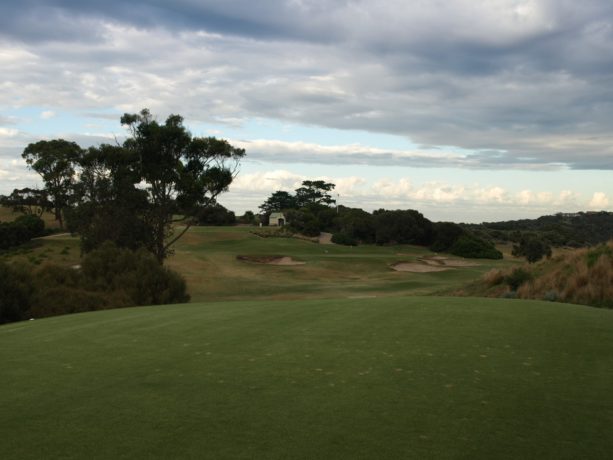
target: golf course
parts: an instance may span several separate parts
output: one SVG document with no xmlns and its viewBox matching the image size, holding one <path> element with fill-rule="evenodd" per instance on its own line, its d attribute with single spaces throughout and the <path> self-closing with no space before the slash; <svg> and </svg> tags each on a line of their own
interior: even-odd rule
<svg viewBox="0 0 613 460">
<path fill-rule="evenodd" d="M 451 297 L 447 295 L 492 268 L 514 266 L 514 260 L 473 260 L 468 263 L 415 246 L 340 246 L 295 239 L 257 236 L 250 227 L 195 227 L 186 234 L 167 263 L 186 278 L 192 301 L 186 304 L 117 309 L 25 321 L 0 326 L 0 389 L 1 459 L 72 458 L 271 458 L 336 458 L 359 459 L 392 458 L 497 458 L 606 459 L 612 451 L 613 393 L 613 311 L 553 302 Z M 72 265 L 79 262 L 79 239 L 61 234 L 36 240 L 27 248 L 4 255 L 4 259 Z M 396 271 L 395 264 L 438 268 L 434 270 Z"/>
</svg>

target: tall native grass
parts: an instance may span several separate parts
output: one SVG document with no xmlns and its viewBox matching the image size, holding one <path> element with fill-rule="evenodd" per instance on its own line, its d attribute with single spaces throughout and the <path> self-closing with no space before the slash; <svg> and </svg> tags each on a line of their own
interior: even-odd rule
<svg viewBox="0 0 613 460">
<path fill-rule="evenodd" d="M 537 264 L 528 264 L 508 271 L 492 270 L 483 276 L 481 282 L 490 295 L 505 295 L 512 292 L 517 298 L 546 300 L 588 305 L 599 307 L 613 308 L 613 240 L 608 243 L 591 248 L 585 248 L 558 255 L 550 259 Z M 517 285 L 515 275 L 519 270 L 531 274 L 521 284 Z"/>
</svg>

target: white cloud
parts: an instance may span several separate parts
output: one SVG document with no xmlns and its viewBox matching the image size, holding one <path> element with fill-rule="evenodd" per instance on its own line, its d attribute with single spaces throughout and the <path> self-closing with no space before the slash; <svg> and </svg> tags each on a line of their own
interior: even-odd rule
<svg viewBox="0 0 613 460">
<path fill-rule="evenodd" d="M 43 111 L 40 115 L 40 118 L 46 120 L 50 119 L 56 116 L 56 114 L 54 111 L 48 110 L 47 111 Z"/>
<path fill-rule="evenodd" d="M 0 137 L 3 137 L 7 138 L 12 137 L 16 137 L 19 133 L 18 129 L 0 127 Z"/>
<path fill-rule="evenodd" d="M 301 175 L 284 170 L 274 170 L 267 172 L 260 172 L 245 174 L 239 174 L 233 182 L 231 186 L 231 191 L 247 192 L 272 192 L 278 190 L 292 191 L 296 189 L 306 177 Z"/>
<path fill-rule="evenodd" d="M 398 181 L 394 181 L 389 179 L 380 179 L 373 184 L 371 188 L 373 194 L 394 197 L 408 197 L 413 190 L 413 189 L 410 179 L 403 178 Z"/>
<path fill-rule="evenodd" d="M 39 20 L 46 13 L 34 6 L 6 11 L 0 34 L 0 59 L 6 76 L 0 84 L 0 106 L 44 106 L 51 110 L 109 108 L 133 112 L 145 106 L 160 114 L 181 113 L 189 120 L 214 121 L 235 126 L 256 117 L 342 129 L 356 129 L 398 134 L 428 146 L 453 145 L 478 153 L 458 158 L 447 152 L 438 156 L 424 152 L 389 152 L 389 162 L 413 160 L 416 167 L 445 160 L 462 167 L 545 169 L 567 167 L 582 169 L 613 169 L 613 136 L 608 125 L 613 113 L 608 82 L 613 54 L 613 33 L 604 20 L 613 11 L 609 1 L 587 0 L 579 6 L 573 2 L 517 0 L 458 0 L 446 2 L 444 14 L 439 2 L 392 2 L 301 2 L 302 6 L 276 1 L 253 3 L 192 2 L 177 10 L 136 1 L 130 10 L 113 1 L 81 9 L 80 3 L 58 1 L 58 9 L 51 11 L 53 27 L 42 27 Z M 357 148 L 350 154 L 359 161 L 368 161 L 373 152 Z M 342 152 L 318 151 L 320 160 Z"/>
<path fill-rule="evenodd" d="M 339 199 L 339 203 L 351 207 L 360 207 L 371 211 L 379 208 L 428 210 L 435 215 L 455 207 L 453 217 L 462 221 L 462 209 L 484 209 L 497 212 L 511 212 L 515 209 L 521 209 L 523 213 L 535 216 L 553 213 L 563 209 L 568 209 L 577 204 L 578 194 L 567 190 L 559 192 L 525 190 L 515 193 L 499 186 L 482 186 L 478 184 L 451 184 L 443 182 L 434 182 L 414 183 L 409 178 L 369 180 L 363 177 L 322 176 L 318 177 L 310 177 L 284 170 L 239 175 L 232 185 L 231 192 L 227 197 L 223 197 L 221 201 L 238 204 L 241 212 L 249 208 L 256 209 L 273 191 L 282 190 L 293 192 L 306 179 L 321 179 L 337 184 L 333 196 Z M 244 198 L 250 196 L 250 200 Z"/>
<path fill-rule="evenodd" d="M 592 197 L 588 205 L 592 209 L 600 210 L 604 210 L 608 208 L 609 204 L 609 200 L 606 194 L 602 192 L 595 192 Z"/>
</svg>

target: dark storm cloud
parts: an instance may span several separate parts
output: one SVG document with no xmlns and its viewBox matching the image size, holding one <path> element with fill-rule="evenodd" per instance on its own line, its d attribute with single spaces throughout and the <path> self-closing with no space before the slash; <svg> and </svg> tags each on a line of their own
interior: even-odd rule
<svg viewBox="0 0 613 460">
<path fill-rule="evenodd" d="M 182 113 L 192 119 L 236 124 L 253 116 L 334 128 L 398 134 L 426 147 L 445 145 L 474 150 L 459 166 L 473 168 L 541 168 L 612 169 L 613 69 L 613 3 L 608 0 L 548 0 L 362 1 L 289 0 L 163 1 L 48 1 L 3 2 L 0 6 L 0 39 L 10 51 L 0 56 L 6 74 L 0 105 L 26 104 L 51 107 L 55 104 L 87 112 L 112 107 L 119 112 L 139 110 L 144 105 L 160 111 Z M 396 164 L 399 158 L 379 152 L 375 159 L 356 152 L 355 163 Z M 422 160 L 435 167 L 439 160 Z"/>
</svg>

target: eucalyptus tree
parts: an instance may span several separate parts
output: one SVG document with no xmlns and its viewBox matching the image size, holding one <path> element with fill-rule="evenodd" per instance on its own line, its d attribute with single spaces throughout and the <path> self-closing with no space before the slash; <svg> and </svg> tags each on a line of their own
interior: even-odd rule
<svg viewBox="0 0 613 460">
<path fill-rule="evenodd" d="M 24 150 L 22 154 L 29 168 L 37 172 L 43 180 L 45 188 L 52 203 L 55 217 L 63 229 L 63 212 L 68 207 L 75 180 L 75 168 L 79 159 L 83 152 L 80 146 L 74 142 L 70 142 L 63 139 L 44 140 L 29 144 Z"/>
<path fill-rule="evenodd" d="M 193 137 L 183 124 L 183 116 L 170 114 L 164 123 L 160 123 L 153 117 L 148 109 L 143 109 L 139 114 L 124 114 L 121 118 L 122 125 L 126 126 L 130 135 L 123 145 L 124 149 L 135 155 L 138 167 L 140 182 L 147 195 L 148 207 L 144 217 L 152 232 L 152 251 L 160 263 L 169 255 L 171 246 L 185 233 L 194 222 L 194 217 L 200 209 L 214 204 L 219 194 L 227 191 L 238 171 L 240 161 L 245 155 L 245 150 L 233 146 L 225 140 L 212 137 Z M 175 235 L 175 228 L 178 223 L 183 223 L 183 228 Z"/>
</svg>

